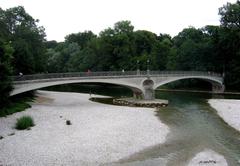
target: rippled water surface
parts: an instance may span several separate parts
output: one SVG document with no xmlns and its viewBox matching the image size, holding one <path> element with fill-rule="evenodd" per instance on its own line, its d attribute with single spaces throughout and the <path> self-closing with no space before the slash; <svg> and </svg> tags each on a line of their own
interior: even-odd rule
<svg viewBox="0 0 240 166">
<path fill-rule="evenodd" d="M 169 106 L 158 110 L 157 115 L 161 121 L 170 127 L 171 132 L 168 136 L 166 143 L 152 147 L 134 155 L 124 160 L 130 162 L 138 160 L 146 160 L 150 158 L 164 158 L 168 160 L 167 165 L 186 165 L 189 160 L 194 157 L 195 154 L 208 148 L 224 156 L 230 166 L 235 166 L 240 165 L 239 161 L 240 159 L 240 133 L 226 124 L 216 113 L 216 111 L 207 104 L 207 99 L 211 98 L 222 97 L 224 96 L 212 96 L 208 94 L 166 92 L 157 92 L 157 98 L 169 99 Z M 234 96 L 225 96 L 225 98 L 231 98 Z"/>
</svg>

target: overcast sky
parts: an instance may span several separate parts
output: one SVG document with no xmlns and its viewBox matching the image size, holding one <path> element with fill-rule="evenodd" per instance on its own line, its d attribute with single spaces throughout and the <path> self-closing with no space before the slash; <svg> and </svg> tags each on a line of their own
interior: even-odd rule
<svg viewBox="0 0 240 166">
<path fill-rule="evenodd" d="M 206 25 L 219 25 L 218 7 L 221 7 L 228 2 L 235 3 L 237 0 L 0 0 L 0 7 L 4 9 L 21 5 L 24 6 L 25 10 L 35 19 L 41 20 L 39 24 L 45 27 L 48 40 L 52 40 L 63 41 L 65 36 L 72 33 L 82 32 L 86 30 L 90 30 L 97 34 L 101 31 L 109 27 L 113 27 L 114 23 L 123 20 L 130 20 L 136 31 L 137 30 L 146 30 L 151 31 L 157 34 L 164 33 L 170 34 L 172 36 L 176 35 L 185 28 L 192 26 L 200 28 Z"/>
</svg>

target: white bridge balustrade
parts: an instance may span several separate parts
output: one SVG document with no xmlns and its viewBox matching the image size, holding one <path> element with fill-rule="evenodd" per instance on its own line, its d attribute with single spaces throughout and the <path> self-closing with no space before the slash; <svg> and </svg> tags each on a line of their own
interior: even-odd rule
<svg viewBox="0 0 240 166">
<path fill-rule="evenodd" d="M 14 95 L 33 90 L 38 89 L 45 87 L 64 84 L 77 83 L 105 83 L 114 84 L 127 87 L 131 89 L 133 93 L 136 98 L 143 98 L 149 100 L 154 99 L 154 90 L 160 86 L 172 82 L 183 79 L 189 79 L 193 78 L 206 80 L 212 84 L 212 89 L 214 93 L 220 93 L 224 92 L 223 78 L 221 74 L 211 72 L 191 71 L 137 71 L 112 71 L 110 72 L 84 72 L 62 73 L 36 74 L 32 75 L 14 76 L 12 78 L 14 82 L 14 89 L 11 93 L 11 95 Z"/>
</svg>

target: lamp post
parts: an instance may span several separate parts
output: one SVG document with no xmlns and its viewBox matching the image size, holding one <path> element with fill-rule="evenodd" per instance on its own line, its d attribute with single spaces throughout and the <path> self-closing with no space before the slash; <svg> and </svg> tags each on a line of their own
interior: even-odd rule
<svg viewBox="0 0 240 166">
<path fill-rule="evenodd" d="M 137 75 L 140 75 L 139 62 L 139 60 L 137 60 Z"/>
<path fill-rule="evenodd" d="M 149 66 L 149 62 L 150 62 L 148 58 L 147 63 L 147 74 L 149 77 L 150 73 Z"/>
</svg>

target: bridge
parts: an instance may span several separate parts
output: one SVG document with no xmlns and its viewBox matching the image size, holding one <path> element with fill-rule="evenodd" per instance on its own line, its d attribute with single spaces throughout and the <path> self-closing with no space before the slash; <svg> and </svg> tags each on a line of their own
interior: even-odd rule
<svg viewBox="0 0 240 166">
<path fill-rule="evenodd" d="M 224 92 L 225 87 L 223 82 L 223 78 L 221 74 L 211 72 L 189 71 L 141 71 L 128 71 L 122 72 L 118 71 L 114 72 L 85 72 L 63 73 L 37 74 L 33 75 L 13 76 L 14 90 L 10 93 L 11 96 L 25 92 L 42 88 L 56 85 L 76 83 L 105 83 L 114 84 L 126 87 L 132 90 L 135 98 L 142 98 L 148 100 L 154 99 L 155 95 L 154 92 L 157 88 L 161 86 L 178 80 L 187 79 L 201 79 L 210 82 L 212 85 L 212 89 L 213 93 L 220 93 Z"/>
</svg>

